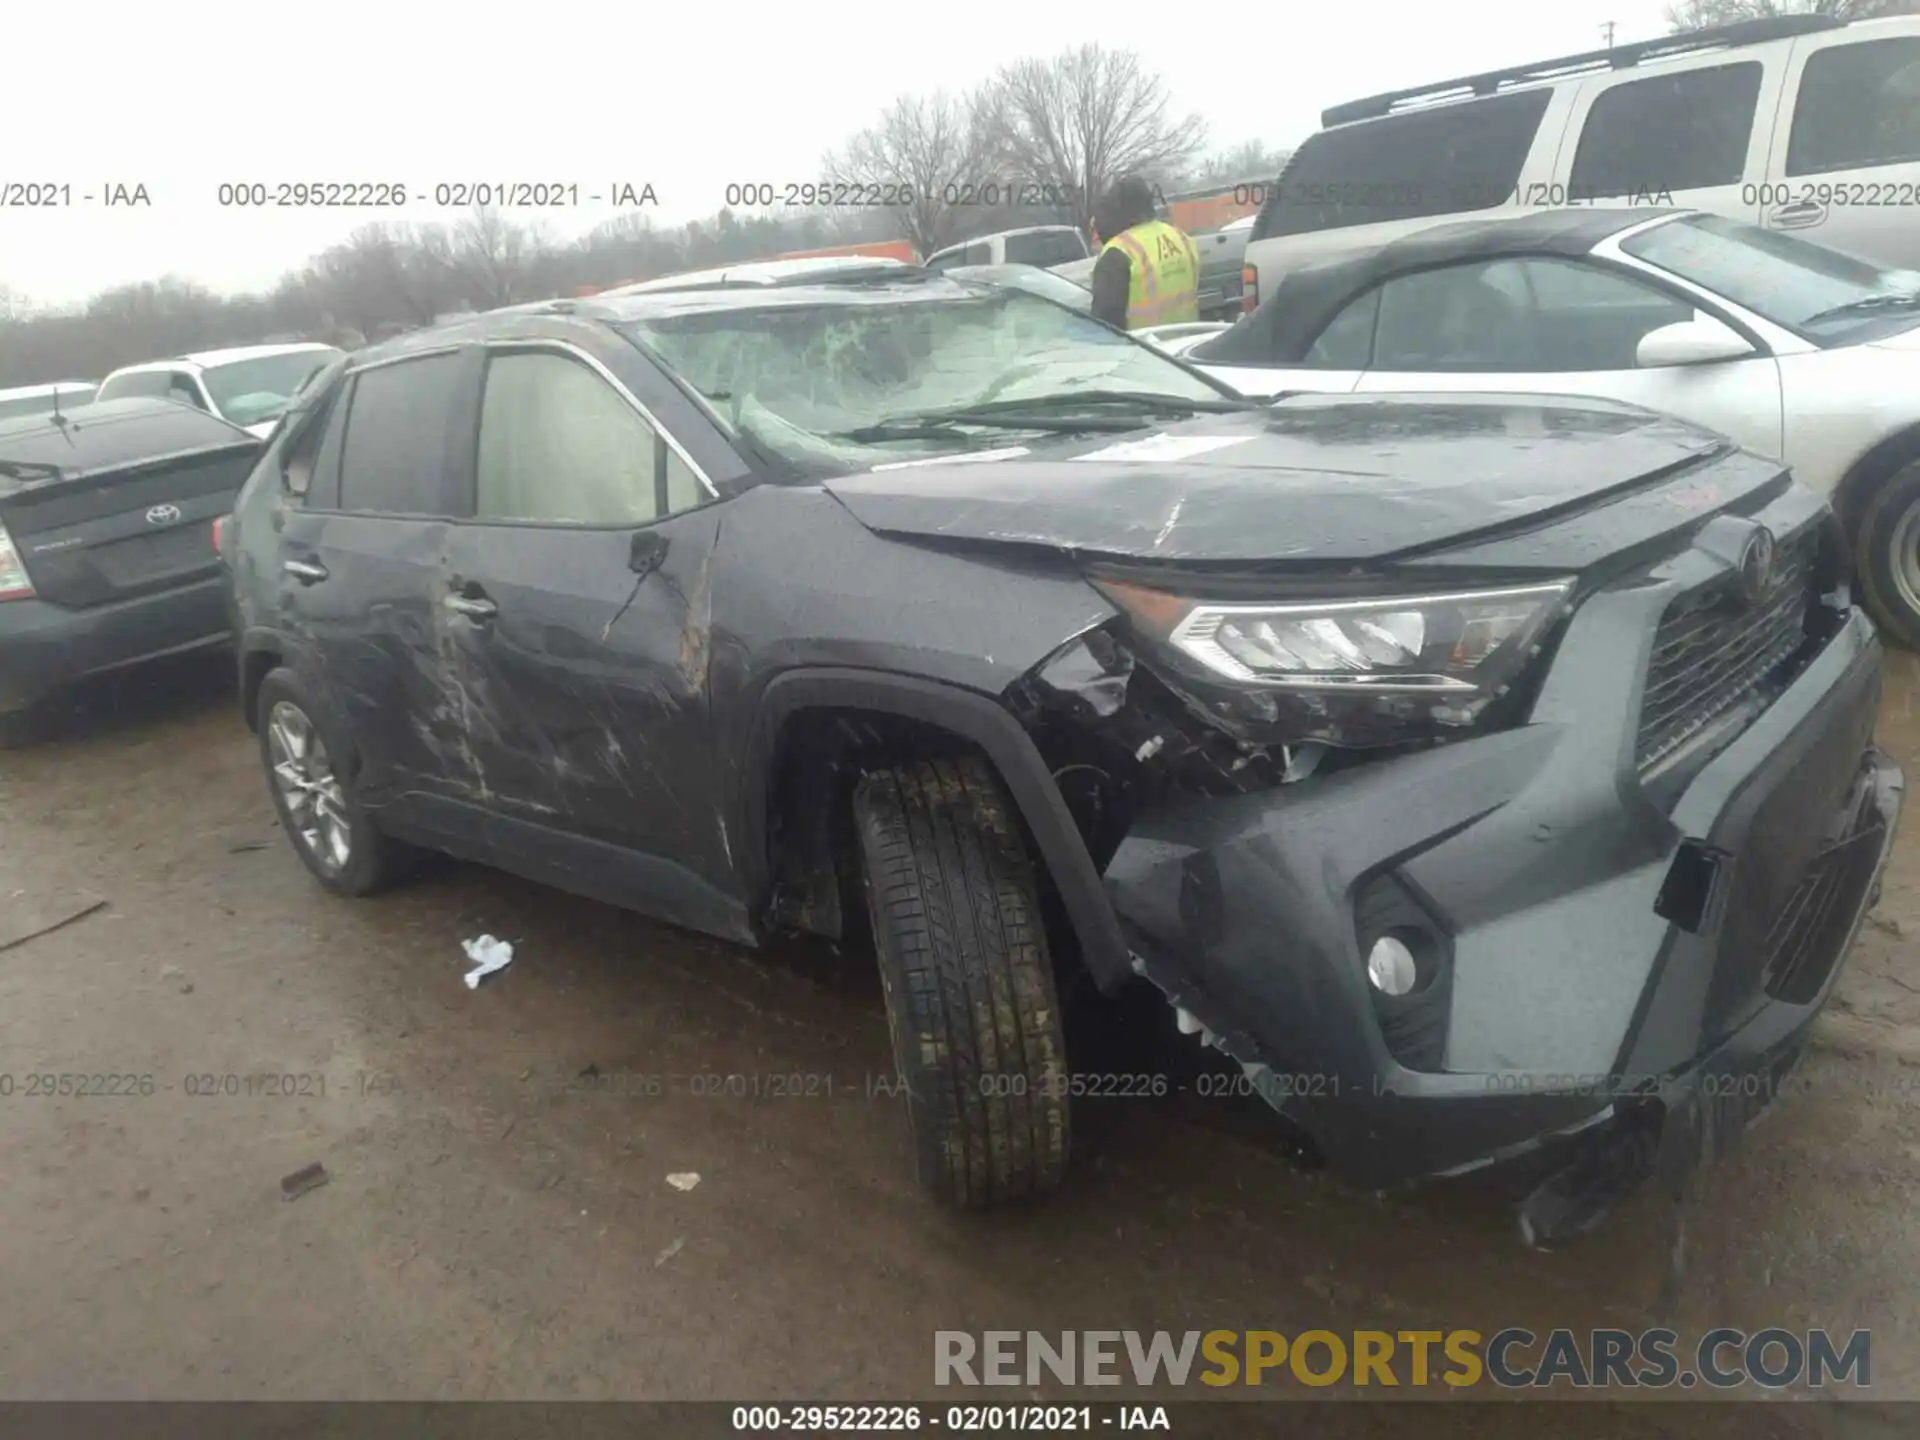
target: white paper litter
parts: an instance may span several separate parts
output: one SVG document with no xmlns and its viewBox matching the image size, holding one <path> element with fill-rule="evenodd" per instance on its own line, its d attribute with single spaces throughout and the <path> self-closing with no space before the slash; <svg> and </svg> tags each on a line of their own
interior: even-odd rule
<svg viewBox="0 0 1920 1440">
<path fill-rule="evenodd" d="M 667 1175 L 666 1181 L 675 1188 L 682 1191 L 690 1191 L 700 1183 L 700 1174 L 693 1172 L 681 1172 Z"/>
<path fill-rule="evenodd" d="M 466 954 L 475 964 L 476 968 L 466 973 L 464 979 L 468 989 L 476 989 L 483 978 L 504 968 L 511 962 L 514 953 L 512 944 L 489 935 L 462 941 Z"/>
</svg>

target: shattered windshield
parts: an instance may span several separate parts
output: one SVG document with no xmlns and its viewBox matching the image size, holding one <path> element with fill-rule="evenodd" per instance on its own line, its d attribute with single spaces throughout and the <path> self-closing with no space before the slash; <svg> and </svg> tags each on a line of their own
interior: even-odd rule
<svg viewBox="0 0 1920 1440">
<path fill-rule="evenodd" d="M 933 454 L 1002 447 L 1064 434 L 1135 429 L 1208 409 L 1240 407 L 1227 394 L 1164 356 L 1083 315 L 1030 294 L 998 287 L 917 282 L 866 289 L 823 303 L 817 297 L 767 297 L 748 307 L 701 308 L 629 322 L 620 327 L 702 394 L 732 428 L 803 475 L 820 476 Z"/>
</svg>

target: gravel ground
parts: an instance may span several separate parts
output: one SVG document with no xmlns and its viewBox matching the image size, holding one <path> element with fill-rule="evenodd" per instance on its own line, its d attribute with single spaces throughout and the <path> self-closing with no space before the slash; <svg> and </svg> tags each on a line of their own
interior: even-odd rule
<svg viewBox="0 0 1920 1440">
<path fill-rule="evenodd" d="M 1084 1106 L 1075 1176 L 1053 1204 L 970 1219 L 934 1210 L 915 1191 L 903 1109 L 873 1086 L 892 1069 L 876 980 L 856 957 L 801 947 L 753 956 L 489 871 L 446 863 L 377 901 L 335 901 L 313 884 L 277 830 L 252 741 L 232 711 L 218 667 L 187 666 L 88 697 L 45 743 L 0 757 L 0 942 L 99 900 L 91 914 L 0 952 L 0 1067 L 17 1085 L 0 1104 L 0 1239 L 12 1325 L 0 1346 L 0 1395 L 9 1398 L 926 1398 L 935 1330 L 1644 1326 L 1664 1271 L 1667 1210 L 1642 1195 L 1591 1241 L 1554 1256 L 1521 1250 L 1499 1199 L 1469 1185 L 1381 1201 L 1291 1166 L 1255 1116 L 1201 1099 Z M 1920 1399 L 1920 1237 L 1912 1202 L 1920 1181 L 1920 862 L 1910 833 L 1802 1071 L 1808 1082 L 1700 1185 L 1678 1328 L 1871 1327 L 1876 1395 Z M 1893 660 L 1880 739 L 1920 774 L 1919 665 Z M 510 970 L 469 992 L 459 941 L 489 931 L 519 947 Z M 132 1076 L 126 1096 L 26 1096 L 34 1073 Z M 795 1093 L 728 1094 L 725 1077 L 803 1076 Z M 288 1203 L 281 1178 L 318 1162 L 329 1182 Z M 1150 1007 L 1120 1012 L 1131 1032 L 1161 1025 Z M 1535 1406 L 1521 1434 L 1562 1434 Z"/>
</svg>

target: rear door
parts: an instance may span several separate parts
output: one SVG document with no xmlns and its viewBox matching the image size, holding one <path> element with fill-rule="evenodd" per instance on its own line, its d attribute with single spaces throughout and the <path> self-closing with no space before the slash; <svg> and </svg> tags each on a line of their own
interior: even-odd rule
<svg viewBox="0 0 1920 1440">
<path fill-rule="evenodd" d="M 440 600 L 446 540 L 462 484 L 462 440 L 469 436 L 482 354 L 477 348 L 452 348 L 380 362 L 348 373 L 322 424 L 304 503 L 286 510 L 280 545 L 282 618 L 317 664 L 325 704 L 344 728 L 360 762 L 359 788 L 372 804 L 403 802 L 411 795 L 467 797 L 477 781 L 463 749 L 463 713 L 468 703 L 449 664 Z"/>
<path fill-rule="evenodd" d="M 40 599 L 75 610 L 107 605 L 210 580 L 219 574 L 219 559 L 212 545 L 212 521 L 228 511 L 261 450 L 258 441 L 234 436 L 234 440 L 179 458 L 134 465 L 81 480 L 16 485 L 0 479 L 0 521 L 12 536 Z M 218 597 L 213 596 L 211 631 L 221 624 Z M 156 447 L 179 449 L 156 431 Z"/>
<path fill-rule="evenodd" d="M 1580 87 L 1555 184 L 1540 199 L 1542 203 L 1694 207 L 1749 222 L 1759 219 L 1759 181 L 1764 177 L 1785 52 L 1777 48 L 1762 52 L 1774 59 L 1751 58 L 1670 68 L 1663 64 L 1654 75 L 1629 70 L 1588 80 Z"/>
<path fill-rule="evenodd" d="M 1761 453 L 1778 456 L 1782 450 L 1782 401 L 1778 362 L 1763 350 L 1748 358 L 1695 365 L 1642 368 L 1635 363 L 1638 343 L 1650 331 L 1696 318 L 1694 302 L 1608 267 L 1556 257 L 1476 262 L 1399 276 L 1383 285 L 1372 362 L 1357 388 L 1363 393 L 1446 390 L 1594 395 L 1661 410 L 1722 433 Z"/>
<path fill-rule="evenodd" d="M 1763 222 L 1771 228 L 1797 231 L 1806 238 L 1895 267 L 1920 269 L 1920 87 L 1920 35 L 1911 21 L 1907 32 L 1866 39 L 1852 27 L 1801 38 L 1793 46 L 1764 192 Z"/>
<path fill-rule="evenodd" d="M 659 419 L 677 397 L 648 388 L 638 355 L 620 341 L 498 343 L 488 355 L 479 416 L 471 516 L 450 537 L 441 604 L 453 672 L 467 701 L 466 743 L 493 810 L 524 823 L 515 868 L 540 873 L 559 864 L 577 872 L 546 877 L 594 894 L 586 868 L 627 869 L 630 898 L 667 919 L 705 929 L 727 928 L 710 897 L 731 881 L 731 858 L 715 799 L 708 691 L 710 576 L 722 511 L 705 476 Z M 629 867 L 613 848 L 656 862 Z M 557 848 L 541 831 L 577 842 Z"/>
</svg>

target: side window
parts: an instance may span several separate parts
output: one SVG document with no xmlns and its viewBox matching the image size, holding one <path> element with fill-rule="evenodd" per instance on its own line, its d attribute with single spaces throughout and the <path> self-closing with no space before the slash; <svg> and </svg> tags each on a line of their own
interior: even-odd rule
<svg viewBox="0 0 1920 1440">
<path fill-rule="evenodd" d="M 1252 240 L 1403 219 L 1446 215 L 1496 207 L 1512 198 L 1551 94 L 1547 86 L 1470 102 L 1446 105 L 1338 126 L 1312 134 L 1293 155 L 1253 228 Z"/>
<path fill-rule="evenodd" d="M 983 265 L 995 263 L 991 244 L 987 242 L 975 242 L 967 245 L 962 254 L 962 263 L 970 265 Z"/>
<path fill-rule="evenodd" d="M 1738 183 L 1742 179 L 1764 68 L 1755 60 L 1628 81 L 1610 86 L 1594 100 L 1585 119 L 1567 188 L 1582 199 L 1641 195 Z"/>
<path fill-rule="evenodd" d="M 448 514 L 446 435 L 460 380 L 461 356 L 450 352 L 374 366 L 357 374 L 345 416 L 340 478 L 342 509 L 375 513 L 431 516 Z"/>
<path fill-rule="evenodd" d="M 337 508 L 339 497 L 339 468 L 351 380 L 341 384 L 327 406 L 327 411 L 305 430 L 287 453 L 283 466 L 287 490 L 316 508 Z"/>
<path fill-rule="evenodd" d="M 1504 260 L 1447 267 L 1400 276 L 1385 283 L 1381 290 L 1373 360 L 1375 370 L 1440 371 L 1522 371 L 1536 368 L 1534 327 L 1530 306 L 1513 298 L 1517 284 L 1523 291 L 1524 283 L 1516 274 L 1520 261 Z"/>
<path fill-rule="evenodd" d="M 1789 140 L 1785 173 L 1794 176 L 1920 160 L 1920 37 L 1891 37 L 1881 40 L 1830 46 L 1809 55 L 1802 70 Z"/>
<path fill-rule="evenodd" d="M 1373 347 L 1375 326 L 1380 307 L 1381 287 L 1376 287 L 1363 296 L 1349 303 L 1323 330 L 1306 353 L 1303 362 L 1307 366 L 1340 370 L 1358 370 L 1367 368 Z"/>
<path fill-rule="evenodd" d="M 166 398 L 205 412 L 207 406 L 195 381 L 187 373 L 175 371 L 167 374 Z"/>
<path fill-rule="evenodd" d="M 1543 371 L 1601 371 L 1635 369 L 1639 342 L 1648 332 L 1695 318 L 1694 305 L 1622 275 L 1573 261 L 1536 259 L 1524 262 L 1525 278 L 1533 294 L 1535 369 Z"/>
<path fill-rule="evenodd" d="M 930 271 L 939 272 L 962 264 L 964 251 L 961 247 L 935 254 L 924 262 L 924 268 Z"/>
<path fill-rule="evenodd" d="M 1005 243 L 1005 257 L 1007 262 L 1046 267 L 1084 257 L 1086 252 L 1078 237 L 1070 233 L 1057 231 L 1043 231 L 1023 235 L 1009 236 Z"/>
<path fill-rule="evenodd" d="M 641 525 L 701 502 L 700 483 L 631 404 L 590 367 L 568 356 L 539 351 L 497 353 L 489 361 L 481 408 L 475 515 L 479 518 L 587 525 Z"/>
<path fill-rule="evenodd" d="M 119 399 L 131 397 L 164 397 L 168 394 L 169 374 L 164 371 L 139 371 L 108 378 L 96 399 Z"/>
</svg>

